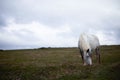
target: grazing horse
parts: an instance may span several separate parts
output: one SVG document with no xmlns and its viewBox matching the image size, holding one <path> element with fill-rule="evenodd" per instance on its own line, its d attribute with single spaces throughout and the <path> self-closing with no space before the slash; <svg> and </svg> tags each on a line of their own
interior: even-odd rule
<svg viewBox="0 0 120 80">
<path fill-rule="evenodd" d="M 96 57 L 99 63 L 100 63 L 100 57 L 99 48 L 100 44 L 98 38 L 94 35 L 90 35 L 83 33 L 82 35 L 81 33 L 78 44 L 78 48 L 79 48 L 82 60 L 84 65 L 92 65 L 92 52 L 94 49 L 96 53 Z"/>
</svg>

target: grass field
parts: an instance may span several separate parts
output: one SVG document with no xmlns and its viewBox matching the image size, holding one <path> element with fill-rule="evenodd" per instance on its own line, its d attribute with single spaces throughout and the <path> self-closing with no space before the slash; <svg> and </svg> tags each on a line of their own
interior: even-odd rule
<svg viewBox="0 0 120 80">
<path fill-rule="evenodd" d="M 100 64 L 99 65 L 96 61 L 95 55 L 93 55 L 93 66 L 83 66 L 79 52 L 80 51 L 76 48 L 44 48 L 38 49 L 20 50 L 6 50 L 0 51 L 0 80 L 120 80 L 120 46 L 102 46 L 100 47 L 101 59 L 102 63 Z"/>
</svg>

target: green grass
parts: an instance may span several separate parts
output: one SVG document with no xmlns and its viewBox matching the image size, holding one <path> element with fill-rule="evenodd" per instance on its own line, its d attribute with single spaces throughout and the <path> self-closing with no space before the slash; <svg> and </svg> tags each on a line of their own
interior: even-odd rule
<svg viewBox="0 0 120 80">
<path fill-rule="evenodd" d="M 119 76 L 120 70 L 120 46 L 101 46 L 100 49 L 102 63 L 100 64 L 99 65 L 96 61 L 95 55 L 93 55 L 93 65 L 91 66 L 83 66 L 79 52 L 80 51 L 76 48 L 45 48 L 39 49 L 21 50 L 8 50 L 0 51 L 0 80 L 120 80 L 120 74 Z"/>
</svg>

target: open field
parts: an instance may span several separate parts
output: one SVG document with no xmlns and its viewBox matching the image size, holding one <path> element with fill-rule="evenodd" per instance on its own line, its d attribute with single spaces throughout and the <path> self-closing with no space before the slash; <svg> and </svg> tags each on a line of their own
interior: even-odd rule
<svg viewBox="0 0 120 80">
<path fill-rule="evenodd" d="M 96 59 L 94 54 L 93 57 L 93 66 L 83 66 L 79 52 L 80 51 L 76 48 L 45 48 L 39 49 L 21 50 L 10 50 L 0 51 L 0 80 L 120 80 L 120 46 L 101 46 L 100 49 L 101 55 L 101 59 L 102 63 L 101 64 L 97 64 Z"/>
</svg>

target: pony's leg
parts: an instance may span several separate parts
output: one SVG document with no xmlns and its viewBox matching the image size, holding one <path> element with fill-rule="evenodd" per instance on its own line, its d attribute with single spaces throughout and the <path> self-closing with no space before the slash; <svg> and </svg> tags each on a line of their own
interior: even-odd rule
<svg viewBox="0 0 120 80">
<path fill-rule="evenodd" d="M 84 63 L 83 52 L 80 48 L 80 53 L 82 60 L 83 64 Z"/>
<path fill-rule="evenodd" d="M 100 56 L 99 48 L 97 48 L 95 49 L 96 53 L 96 57 L 99 64 L 101 63 Z"/>
</svg>

